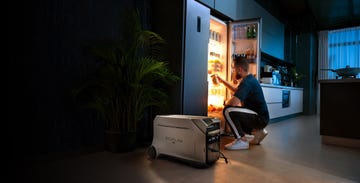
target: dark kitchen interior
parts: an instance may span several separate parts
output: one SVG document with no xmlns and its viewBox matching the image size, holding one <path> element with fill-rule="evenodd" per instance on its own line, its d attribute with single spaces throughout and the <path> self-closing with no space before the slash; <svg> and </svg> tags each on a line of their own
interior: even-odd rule
<svg viewBox="0 0 360 183">
<path fill-rule="evenodd" d="M 146 110 L 137 134 L 137 146 L 134 151 L 126 153 L 112 153 L 104 150 L 104 125 L 93 111 L 81 108 L 71 95 L 71 90 L 88 75 L 93 73 L 95 60 L 87 51 L 86 47 L 94 42 L 114 39 L 118 39 L 118 30 L 123 29 L 119 22 L 126 9 L 138 9 L 145 27 L 161 34 L 165 32 L 166 49 L 170 70 L 181 76 L 181 51 L 173 52 L 182 49 L 177 43 L 181 42 L 182 18 L 178 16 L 161 17 L 168 20 L 168 24 L 163 24 L 156 19 L 169 11 L 174 15 L 184 13 L 182 0 L 170 2 L 158 0 L 112 0 L 102 1 L 98 0 L 82 1 L 60 0 L 34 0 L 20 5 L 16 2 L 8 3 L 8 57 L 10 61 L 7 65 L 7 113 L 6 136 L 9 142 L 5 149 L 10 158 L 6 157 L 10 180 L 22 182 L 111 182 L 133 181 L 138 182 L 237 182 L 244 180 L 251 182 L 360 182 L 360 174 L 357 166 L 360 162 L 360 149 L 322 144 L 319 127 L 320 116 L 317 107 L 318 75 L 317 45 L 317 31 L 332 30 L 356 26 L 360 26 L 360 0 L 253 0 L 284 25 L 284 60 L 297 67 L 298 71 L 308 76 L 298 84 L 304 89 L 303 112 L 297 116 L 272 123 L 268 127 L 272 131 L 262 145 L 254 147 L 245 152 L 223 151 L 231 160 L 233 164 L 227 164 L 221 159 L 212 167 L 205 169 L 196 169 L 175 161 L 160 159 L 152 162 L 146 158 L 146 149 L 151 143 L 153 136 L 152 126 L 154 118 L 157 114 L 178 114 L 182 112 L 180 101 L 181 80 L 168 88 L 170 108 L 163 110 L 151 107 Z M 174 32 L 178 37 L 166 37 L 167 27 L 179 28 L 178 32 Z M 212 9 L 211 13 L 228 19 L 227 15 Z M 221 145 L 231 140 L 225 136 Z M 207 2 L 217 2 L 203 0 L 202 4 L 208 7 Z M 354 116 L 345 118 L 360 121 Z M 354 129 L 360 128 L 359 123 Z M 355 95 L 355 101 L 360 99 Z M 354 84 L 357 90 L 359 85 Z M 299 175 L 305 178 L 300 180 Z"/>
<path fill-rule="evenodd" d="M 317 0 L 313 1 L 307 0 L 290 0 L 292 1 L 282 0 L 277 1 L 269 0 L 255 0 L 262 6 L 269 11 L 273 15 L 283 22 L 293 30 L 299 32 L 310 32 L 322 30 L 328 30 L 357 26 L 359 25 L 359 8 L 360 2 L 356 0 L 351 0 L 339 1 L 335 0 L 325 1 Z"/>
</svg>

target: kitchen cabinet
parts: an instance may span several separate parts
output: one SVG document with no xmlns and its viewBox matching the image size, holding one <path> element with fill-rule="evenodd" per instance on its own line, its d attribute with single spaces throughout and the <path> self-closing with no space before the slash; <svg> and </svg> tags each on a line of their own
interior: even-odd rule
<svg viewBox="0 0 360 183">
<path fill-rule="evenodd" d="M 266 87 L 262 87 L 264 94 L 265 99 L 268 104 L 277 103 L 281 103 L 282 101 L 282 90 L 278 88 Z"/>
<path fill-rule="evenodd" d="M 275 57 L 264 52 L 261 52 L 261 67 L 263 68 L 260 68 L 261 74 L 262 75 L 265 68 L 265 66 L 270 66 L 274 69 L 279 71 L 280 77 L 280 85 L 285 86 L 291 86 L 292 78 L 292 69 L 296 69 L 294 64 L 284 61 L 286 60 L 279 59 Z"/>
<path fill-rule="evenodd" d="M 290 113 L 293 114 L 299 113 L 303 112 L 303 89 L 292 89 L 290 95 Z"/>
<path fill-rule="evenodd" d="M 215 0 L 196 0 L 202 3 L 211 8 L 214 8 Z"/>
<path fill-rule="evenodd" d="M 297 36 L 296 53 L 296 62 L 295 60 L 296 70 L 307 77 L 299 81 L 299 85 L 304 88 L 304 114 L 311 115 L 316 114 L 316 105 L 317 83 L 316 84 L 317 76 L 317 45 L 316 47 L 317 39 L 315 33 L 304 33 Z"/>
<path fill-rule="evenodd" d="M 278 88 L 264 87 L 262 87 L 265 99 L 266 102 L 268 107 L 270 120 L 271 119 L 280 117 L 283 115 L 282 112 L 282 90 Z"/>
<path fill-rule="evenodd" d="M 215 0 L 214 8 L 218 11 L 227 16 L 233 19 L 245 19 L 243 18 L 239 18 L 237 17 L 238 5 L 239 1 L 237 0 L 225 0 L 227 1 L 221 0 Z M 250 17 L 253 18 L 255 17 Z"/>
<path fill-rule="evenodd" d="M 319 81 L 320 85 L 320 135 L 322 135 L 322 139 L 323 143 L 353 147 L 360 147 L 360 138 L 359 127 L 360 129 L 359 117 L 356 115 L 359 113 L 360 91 L 360 79 L 339 79 L 335 80 L 323 80 Z"/>
<path fill-rule="evenodd" d="M 302 113 L 303 101 L 303 89 L 301 88 L 290 87 L 270 85 L 265 84 L 261 84 L 266 102 L 268 107 L 269 112 L 270 120 L 273 120 L 297 114 Z"/>
</svg>

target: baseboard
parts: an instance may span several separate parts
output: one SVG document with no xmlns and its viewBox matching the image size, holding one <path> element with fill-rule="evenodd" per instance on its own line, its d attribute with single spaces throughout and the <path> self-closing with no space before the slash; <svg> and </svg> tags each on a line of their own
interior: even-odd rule
<svg viewBox="0 0 360 183">
<path fill-rule="evenodd" d="M 347 138 L 331 136 L 322 135 L 322 143 L 324 144 L 331 145 L 335 145 L 349 147 L 356 148 L 360 148 L 360 139 Z"/>
<path fill-rule="evenodd" d="M 288 119 L 296 117 L 302 114 L 303 113 L 295 113 L 297 114 L 293 114 L 280 117 L 276 118 L 270 119 L 269 123 L 274 123 L 282 121 Z"/>
</svg>

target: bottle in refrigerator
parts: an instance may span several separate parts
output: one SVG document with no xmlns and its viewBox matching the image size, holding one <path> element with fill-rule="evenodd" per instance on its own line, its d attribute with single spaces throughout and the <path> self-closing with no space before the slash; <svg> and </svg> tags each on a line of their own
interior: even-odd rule
<svg viewBox="0 0 360 183">
<path fill-rule="evenodd" d="M 257 33 L 256 26 L 254 23 L 252 26 L 252 32 L 251 30 L 252 36 L 250 37 L 255 38 L 257 37 Z"/>
<path fill-rule="evenodd" d="M 252 31 L 250 26 L 247 26 L 247 37 L 248 39 L 252 38 Z"/>
</svg>

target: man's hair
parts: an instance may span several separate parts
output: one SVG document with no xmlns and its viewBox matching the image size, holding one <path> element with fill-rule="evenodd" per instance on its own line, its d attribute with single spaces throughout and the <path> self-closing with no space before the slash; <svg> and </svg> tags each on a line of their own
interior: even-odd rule
<svg viewBox="0 0 360 183">
<path fill-rule="evenodd" d="M 236 67 L 240 67 L 246 72 L 248 72 L 249 68 L 249 64 L 247 60 L 246 59 L 246 58 L 239 56 L 235 57 L 233 60 L 235 68 Z"/>
</svg>

